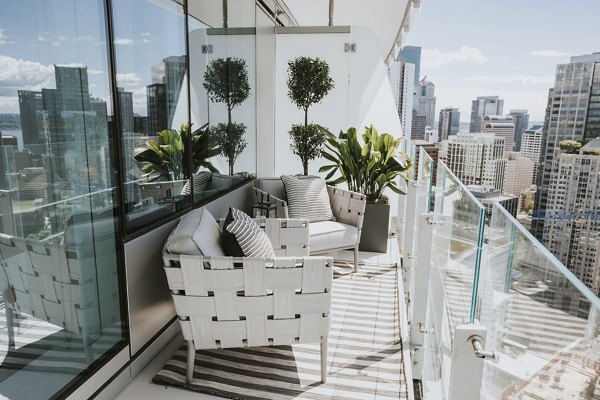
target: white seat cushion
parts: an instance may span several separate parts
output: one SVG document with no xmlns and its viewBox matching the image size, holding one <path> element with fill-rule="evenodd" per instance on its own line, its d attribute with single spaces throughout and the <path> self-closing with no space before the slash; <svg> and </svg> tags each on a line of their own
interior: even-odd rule
<svg viewBox="0 0 600 400">
<path fill-rule="evenodd" d="M 309 248 L 311 253 L 332 249 L 350 247 L 357 245 L 358 235 L 358 229 L 353 226 L 334 221 L 320 221 L 320 222 L 309 223 L 310 241 Z"/>
</svg>

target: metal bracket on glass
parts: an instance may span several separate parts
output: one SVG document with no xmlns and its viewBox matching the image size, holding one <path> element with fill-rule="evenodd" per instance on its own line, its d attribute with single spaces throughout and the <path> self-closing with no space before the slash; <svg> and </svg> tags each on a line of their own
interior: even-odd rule
<svg viewBox="0 0 600 400">
<path fill-rule="evenodd" d="M 344 52 L 356 53 L 356 43 L 345 43 L 344 46 Z"/>
<path fill-rule="evenodd" d="M 430 330 L 427 330 L 425 327 L 425 323 L 421 322 L 417 324 L 418 331 L 423 334 L 428 333 L 435 333 L 435 331 L 432 327 Z"/>
<path fill-rule="evenodd" d="M 494 351 L 485 351 L 483 345 L 484 341 L 482 337 L 477 335 L 472 335 L 474 336 L 469 337 L 468 342 L 472 347 L 474 351 L 476 357 L 486 360 L 498 361 L 498 354 Z"/>
<path fill-rule="evenodd" d="M 202 45 L 202 54 L 212 54 L 213 52 L 213 45 Z"/>
<path fill-rule="evenodd" d="M 441 220 L 434 220 L 434 218 L 432 217 L 427 217 L 426 220 L 427 223 L 431 225 L 443 225 L 444 222 Z"/>
</svg>

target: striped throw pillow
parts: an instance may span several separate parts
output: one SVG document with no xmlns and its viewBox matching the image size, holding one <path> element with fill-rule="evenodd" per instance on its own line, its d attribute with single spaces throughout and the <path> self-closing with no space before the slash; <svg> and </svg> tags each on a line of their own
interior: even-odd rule
<svg viewBox="0 0 600 400">
<path fill-rule="evenodd" d="M 221 236 L 222 246 L 226 255 L 237 257 L 241 256 L 263 258 L 272 258 L 275 256 L 273 247 L 269 238 L 254 220 L 244 212 L 230 206 L 230 210 L 225 222 Z M 242 254 L 239 254 L 240 250 Z"/>
<path fill-rule="evenodd" d="M 202 193 L 206 188 L 208 184 L 212 177 L 212 173 L 209 171 L 203 171 L 196 174 L 194 174 L 192 179 L 194 192 L 195 194 Z M 180 192 L 180 195 L 191 195 L 191 187 L 189 179 L 188 179 L 183 187 Z"/>
<path fill-rule="evenodd" d="M 284 185 L 289 209 L 288 212 L 290 218 L 303 219 L 307 219 L 311 222 L 334 220 L 334 216 L 331 209 L 330 201 L 326 186 L 326 181 L 320 178 L 316 177 L 312 179 L 307 178 L 303 179 L 299 179 L 293 176 L 283 175 L 281 179 Z"/>
</svg>

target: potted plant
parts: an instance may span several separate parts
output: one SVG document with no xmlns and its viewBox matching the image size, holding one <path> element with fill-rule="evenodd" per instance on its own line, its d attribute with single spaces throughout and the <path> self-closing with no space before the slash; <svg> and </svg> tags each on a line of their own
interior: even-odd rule
<svg viewBox="0 0 600 400">
<path fill-rule="evenodd" d="M 225 103 L 227 109 L 228 123 L 220 123 L 210 130 L 220 150 L 220 154 L 228 159 L 229 174 L 233 175 L 235 162 L 247 145 L 244 135 L 246 127 L 243 123 L 233 123 L 232 118 L 232 110 L 243 103 L 248 98 L 250 91 L 246 62 L 244 59 L 227 57 L 212 60 L 204 74 L 203 84 L 212 102 Z"/>
<path fill-rule="evenodd" d="M 364 194 L 367 198 L 367 203 L 360 244 L 360 250 L 386 252 L 389 224 L 389 208 L 388 199 L 384 192 L 389 189 L 398 194 L 405 194 L 398 186 L 397 181 L 398 177 L 408 182 L 411 162 L 407 155 L 399 151 L 401 138 L 397 139 L 387 133 L 379 134 L 374 126 L 366 127 L 362 137 L 362 145 L 357 136 L 356 128 L 351 128 L 346 132 L 341 131 L 338 137 L 324 130 L 327 138 L 325 149 L 322 153 L 323 157 L 332 163 L 321 167 L 319 172 L 328 172 L 326 179 L 330 185 L 336 185 L 346 181 L 349 190 Z M 339 177 L 332 179 L 336 172 L 340 173 Z"/>
<path fill-rule="evenodd" d="M 334 88 L 334 83 L 329 74 L 329 65 L 319 58 L 299 57 L 288 63 L 288 96 L 295 105 L 304 112 L 304 125 L 294 124 L 289 132 L 291 140 L 290 146 L 293 153 L 299 156 L 302 162 L 304 175 L 308 175 L 308 162 L 320 156 L 323 145 L 326 139 L 321 128 L 315 124 L 308 124 L 308 110 L 311 105 L 318 103 Z"/>
<path fill-rule="evenodd" d="M 133 159 L 142 163 L 142 170 L 146 172 L 146 177 L 149 182 L 169 182 L 170 186 L 171 195 L 178 193 L 189 178 L 190 171 L 195 172 L 201 167 L 214 172 L 219 172 L 209 160 L 219 154 L 219 150 L 214 144 L 209 134 L 208 123 L 201 127 L 190 134 L 191 124 L 182 124 L 179 130 L 169 129 L 159 132 L 156 140 L 148 139 L 145 146 L 135 148 L 130 155 Z"/>
</svg>

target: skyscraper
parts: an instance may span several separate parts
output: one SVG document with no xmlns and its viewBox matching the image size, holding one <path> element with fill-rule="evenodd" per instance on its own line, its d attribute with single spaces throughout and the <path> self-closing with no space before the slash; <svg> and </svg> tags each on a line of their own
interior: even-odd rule
<svg viewBox="0 0 600 400">
<path fill-rule="evenodd" d="M 513 118 L 514 126 L 515 124 L 514 143 L 513 150 L 518 152 L 521 151 L 521 145 L 522 137 L 525 131 L 529 125 L 529 117 L 528 110 L 522 109 L 511 109 L 509 113 Z"/>
<path fill-rule="evenodd" d="M 540 160 L 540 154 L 542 142 L 543 129 L 543 125 L 533 125 L 525 131 L 522 138 L 521 151 L 522 156 L 526 157 L 534 163 L 533 175 L 532 180 L 532 184 L 536 184 Z"/>
<path fill-rule="evenodd" d="M 548 195 L 545 226 L 544 231 L 544 243 L 549 250 L 589 287 L 596 293 L 600 293 L 600 249 L 598 245 L 600 238 L 600 212 L 598 208 L 600 201 L 600 138 L 596 138 L 581 148 L 578 154 L 559 153 L 557 159 L 558 170 L 550 176 L 550 184 L 551 190 Z"/>
<path fill-rule="evenodd" d="M 414 87 L 418 87 L 420 80 L 420 73 L 421 51 L 421 47 L 415 46 L 404 46 L 399 53 L 399 60 L 405 63 L 414 64 Z"/>
<path fill-rule="evenodd" d="M 459 132 L 460 126 L 460 112 L 458 108 L 447 107 L 440 110 L 438 124 L 438 140 L 440 141 L 448 139 L 449 136 L 455 135 Z"/>
<path fill-rule="evenodd" d="M 457 135 L 449 137 L 447 145 L 447 164 L 451 171 L 466 185 L 475 185 L 488 187 L 502 191 L 504 179 L 504 172 L 506 161 L 504 158 L 504 137 L 497 137 L 492 134 L 486 134 L 458 133 Z"/>
<path fill-rule="evenodd" d="M 399 60 L 390 62 L 388 72 L 398 112 L 406 137 L 410 137 L 412 124 L 413 103 L 415 91 L 414 83 L 415 65 Z"/>
<path fill-rule="evenodd" d="M 505 145 L 504 150 L 506 153 L 512 151 L 514 142 L 514 137 L 515 127 L 512 116 L 490 115 L 486 115 L 482 120 L 480 132 L 493 134 L 499 137 L 503 137 Z"/>
<path fill-rule="evenodd" d="M 538 190 L 535 203 L 532 225 L 532 230 L 534 234 L 543 244 L 547 245 L 549 238 L 545 225 L 546 213 L 551 211 L 548 203 L 554 189 L 551 185 L 552 181 L 558 181 L 556 175 L 559 169 L 560 142 L 568 139 L 582 141 L 588 141 L 600 136 L 600 97 L 594 93 L 600 93 L 600 53 L 571 57 L 570 63 L 557 65 L 554 88 L 549 92 L 548 105 L 542 140 L 541 161 L 538 179 Z"/>
<path fill-rule="evenodd" d="M 152 83 L 149 87 L 157 84 L 164 85 L 164 105 L 166 108 L 166 120 L 160 122 L 156 131 L 167 129 L 172 127 L 171 126 L 178 102 L 186 69 L 186 56 L 171 56 L 164 59 L 160 63 L 156 64 L 151 67 L 151 73 Z M 148 115 L 150 118 L 151 112 L 157 112 L 156 108 L 151 110 L 148 103 Z M 147 94 L 148 92 L 154 89 L 147 89 Z M 154 105 L 161 104 L 155 102 Z M 162 91 L 158 88 L 158 92 Z"/>
<path fill-rule="evenodd" d="M 477 99 L 472 101 L 471 117 L 470 122 L 470 132 L 480 132 L 481 124 L 482 119 L 487 115 L 503 115 L 503 105 L 504 101 L 497 96 L 484 96 L 482 97 L 477 97 Z"/>
<path fill-rule="evenodd" d="M 119 87 L 118 89 L 119 103 L 119 113 L 121 125 L 122 132 L 134 132 L 134 124 L 133 101 L 133 92 L 126 92 L 124 89 Z"/>
<path fill-rule="evenodd" d="M 417 93 L 417 116 L 425 116 L 425 125 L 434 128 L 435 116 L 436 101 L 435 94 L 435 85 L 431 82 L 424 79 L 420 81 Z"/>
<path fill-rule="evenodd" d="M 169 127 L 168 116 L 168 112 L 166 92 L 166 85 L 161 83 L 154 83 L 146 87 L 148 120 L 147 124 L 148 128 L 148 135 L 153 136 Z"/>
<path fill-rule="evenodd" d="M 43 134 L 39 125 L 39 114 L 43 112 L 44 108 L 43 101 L 42 92 L 38 91 L 33 91 L 19 90 L 18 92 L 19 106 L 22 132 L 24 145 L 30 145 L 42 143 L 41 135 Z M 39 147 L 33 146 L 35 148 Z"/>
<path fill-rule="evenodd" d="M 96 156 L 108 141 L 107 109 L 105 100 L 90 98 L 87 68 L 54 65 L 56 89 L 42 88 L 41 92 L 19 91 L 21 118 L 27 143 L 32 153 L 43 154 L 46 173 L 53 175 L 47 178 L 47 182 L 68 182 L 71 187 L 75 187 L 81 182 L 87 181 L 92 174 L 98 176 L 105 162 Z M 62 195 L 60 190 L 53 194 L 52 188 L 48 188 L 50 201 L 60 199 Z"/>
</svg>

